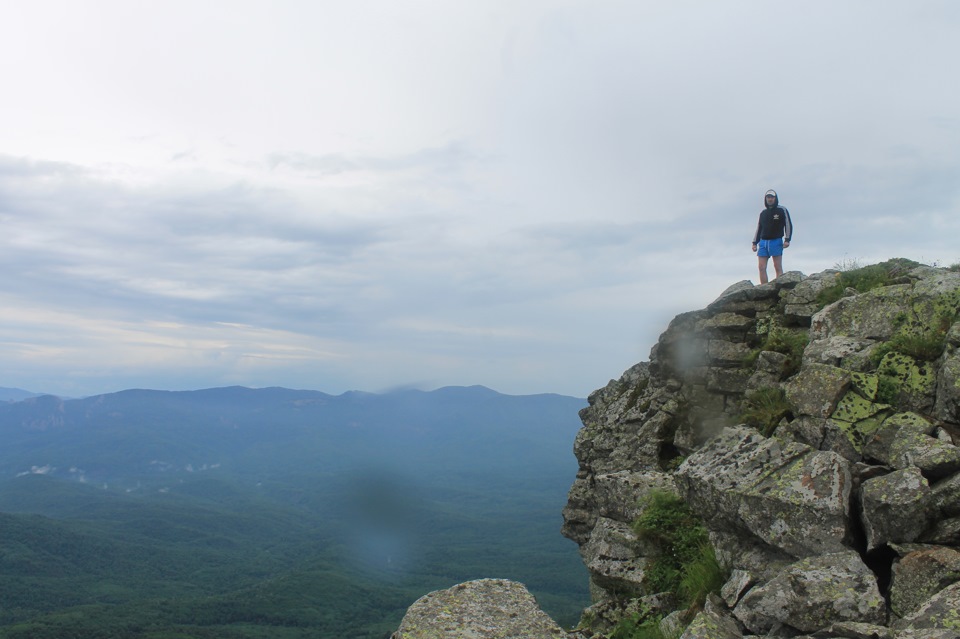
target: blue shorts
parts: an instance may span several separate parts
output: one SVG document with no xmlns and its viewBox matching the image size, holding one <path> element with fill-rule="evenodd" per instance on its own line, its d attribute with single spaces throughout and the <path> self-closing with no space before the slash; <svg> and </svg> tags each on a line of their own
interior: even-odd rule
<svg viewBox="0 0 960 639">
<path fill-rule="evenodd" d="M 777 239 L 761 239 L 758 244 L 757 256 L 760 257 L 781 256 L 783 253 L 783 238 Z"/>
</svg>

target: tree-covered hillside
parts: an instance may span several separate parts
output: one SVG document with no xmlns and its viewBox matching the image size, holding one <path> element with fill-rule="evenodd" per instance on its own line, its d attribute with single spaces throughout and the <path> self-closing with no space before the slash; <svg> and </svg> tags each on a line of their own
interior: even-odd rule
<svg viewBox="0 0 960 639">
<path fill-rule="evenodd" d="M 559 536 L 560 512 L 576 462 L 570 452 L 583 400 L 556 396 L 510 397 L 480 388 L 374 395 L 353 393 L 338 397 L 283 389 L 217 389 L 187 393 L 136 391 L 67 402 L 46 396 L 0 407 L 0 434 L 9 442 L 0 453 L 0 569 L 0 626 L 7 637 L 383 637 L 396 627 L 405 609 L 421 594 L 472 578 L 495 576 L 524 581 L 553 615 L 572 624 L 586 601 L 586 576 L 574 545 Z"/>
</svg>

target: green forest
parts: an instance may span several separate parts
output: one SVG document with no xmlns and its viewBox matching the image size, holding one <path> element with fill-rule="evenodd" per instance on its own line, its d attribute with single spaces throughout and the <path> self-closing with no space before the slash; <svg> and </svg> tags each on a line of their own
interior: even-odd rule
<svg viewBox="0 0 960 639">
<path fill-rule="evenodd" d="M 561 512 L 577 466 L 574 458 L 556 454 L 573 443 L 568 432 L 560 444 L 545 443 L 539 453 L 526 447 L 529 464 L 517 463 L 524 455 L 513 446 L 486 441 L 474 430 L 467 445 L 452 439 L 433 449 L 450 451 L 435 463 L 410 452 L 405 458 L 416 462 L 391 464 L 371 443 L 374 466 L 344 459 L 341 443 L 337 467 L 327 463 L 283 465 L 280 459 L 304 459 L 302 440 L 298 456 L 288 448 L 294 441 L 258 456 L 246 448 L 225 458 L 224 466 L 205 472 L 168 472 L 156 477 L 140 476 L 138 489 L 71 480 L 69 473 L 20 473 L 0 482 L 0 635 L 13 639 L 129 638 L 386 638 L 397 627 L 406 609 L 421 595 L 467 580 L 486 577 L 507 578 L 525 583 L 545 610 L 563 625 L 574 625 L 588 598 L 586 573 L 574 544 L 560 536 Z"/>
</svg>

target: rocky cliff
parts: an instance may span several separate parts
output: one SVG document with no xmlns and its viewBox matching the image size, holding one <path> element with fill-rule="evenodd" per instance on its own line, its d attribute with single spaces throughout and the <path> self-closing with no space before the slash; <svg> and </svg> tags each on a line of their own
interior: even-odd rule
<svg viewBox="0 0 960 639">
<path fill-rule="evenodd" d="M 960 273 L 901 260 L 844 272 L 788 273 L 767 285 L 734 284 L 705 309 L 677 315 L 652 349 L 649 362 L 640 363 L 590 396 L 574 451 L 581 465 L 564 510 L 563 534 L 576 542 L 590 574 L 594 604 L 586 610 L 574 636 L 623 639 L 664 636 L 731 638 L 746 636 L 918 639 L 960 639 L 960 352 Z M 539 636 L 523 632 L 484 634 L 465 621 L 463 636 Z"/>
</svg>

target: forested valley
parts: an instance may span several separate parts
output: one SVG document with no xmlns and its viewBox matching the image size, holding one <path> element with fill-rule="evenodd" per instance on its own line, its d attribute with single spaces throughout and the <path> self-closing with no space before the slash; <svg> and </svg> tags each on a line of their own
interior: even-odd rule
<svg viewBox="0 0 960 639">
<path fill-rule="evenodd" d="M 335 396 L 283 389 L 214 389 L 181 394 L 139 390 L 67 402 L 47 397 L 0 405 L 0 430 L 6 442 L 0 458 L 0 627 L 7 638 L 357 637 L 382 639 L 394 630 L 407 607 L 425 593 L 474 578 L 503 577 L 526 583 L 546 611 L 564 624 L 573 624 L 588 599 L 586 574 L 573 543 L 560 536 L 561 510 L 577 466 L 571 449 L 583 400 L 552 395 L 513 397 L 476 387 Z"/>
</svg>

